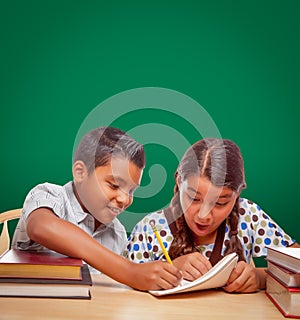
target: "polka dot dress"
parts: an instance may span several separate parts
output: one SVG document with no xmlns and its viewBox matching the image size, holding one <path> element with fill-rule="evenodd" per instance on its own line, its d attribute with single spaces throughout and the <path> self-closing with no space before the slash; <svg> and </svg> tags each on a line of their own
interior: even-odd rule
<svg viewBox="0 0 300 320">
<path fill-rule="evenodd" d="M 252 257 L 259 257 L 266 256 L 266 246 L 274 247 L 289 246 L 296 242 L 279 227 L 258 205 L 242 197 L 240 200 L 238 236 L 244 249 L 244 254 L 248 263 L 250 263 Z M 163 253 L 149 223 L 150 220 L 154 220 L 165 247 L 169 250 L 173 237 L 165 216 L 163 211 L 159 211 L 147 215 L 134 227 L 128 241 L 128 243 L 123 255 L 129 259 L 137 263 L 143 263 L 161 259 L 166 260 Z M 198 246 L 198 250 L 209 259 L 214 246 L 214 243 Z M 229 236 L 230 227 L 227 221 L 222 253 L 224 253 Z"/>
</svg>

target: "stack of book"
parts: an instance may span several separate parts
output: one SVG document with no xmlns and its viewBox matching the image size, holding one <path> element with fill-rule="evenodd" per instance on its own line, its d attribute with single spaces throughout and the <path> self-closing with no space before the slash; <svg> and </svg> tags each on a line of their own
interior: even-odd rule
<svg viewBox="0 0 300 320">
<path fill-rule="evenodd" d="M 266 294 L 285 317 L 300 318 L 300 248 L 291 248 L 286 247 L 282 248 L 267 248 L 267 267 Z"/>
<path fill-rule="evenodd" d="M 24 251 L 11 249 L 5 253 L 0 257 L 0 297 L 34 297 L 57 298 L 68 298 L 91 299 L 90 288 L 92 282 L 88 266 L 83 263 L 81 259 L 73 258 L 51 251 L 40 252 L 32 251 Z"/>
</svg>

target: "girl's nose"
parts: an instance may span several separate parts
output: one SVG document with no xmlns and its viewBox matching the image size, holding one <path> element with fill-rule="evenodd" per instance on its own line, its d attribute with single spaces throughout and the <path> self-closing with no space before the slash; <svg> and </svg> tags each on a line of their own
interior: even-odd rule
<svg viewBox="0 0 300 320">
<path fill-rule="evenodd" d="M 208 217 L 211 212 L 213 206 L 209 204 L 203 204 L 201 207 L 200 211 L 199 209 L 198 217 L 202 219 L 207 218 L 208 218 Z"/>
</svg>

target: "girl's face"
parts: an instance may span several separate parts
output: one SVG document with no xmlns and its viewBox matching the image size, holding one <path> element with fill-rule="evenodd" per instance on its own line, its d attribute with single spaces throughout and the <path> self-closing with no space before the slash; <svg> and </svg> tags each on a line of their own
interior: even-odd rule
<svg viewBox="0 0 300 320">
<path fill-rule="evenodd" d="M 194 243 L 197 245 L 214 243 L 216 236 L 218 227 L 228 216 L 232 210 L 239 193 L 237 193 L 226 187 L 219 187 L 212 184 L 208 178 L 194 175 L 181 182 L 179 177 L 177 181 L 179 187 L 180 199 L 186 222 L 192 233 L 194 238 Z"/>
<path fill-rule="evenodd" d="M 122 157 L 113 157 L 105 166 L 97 167 L 92 174 L 86 175 L 76 183 L 76 179 L 74 179 L 76 189 L 81 206 L 94 216 L 98 221 L 104 224 L 108 224 L 131 204 L 133 200 L 133 193 L 139 185 L 141 180 L 143 170 L 138 168 L 134 163 L 129 160 Z"/>
</svg>

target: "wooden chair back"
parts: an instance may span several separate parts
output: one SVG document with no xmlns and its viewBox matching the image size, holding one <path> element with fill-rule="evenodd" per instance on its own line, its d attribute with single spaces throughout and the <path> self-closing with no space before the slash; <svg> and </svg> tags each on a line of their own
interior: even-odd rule
<svg viewBox="0 0 300 320">
<path fill-rule="evenodd" d="M 6 211 L 1 213 L 0 216 L 0 224 L 3 223 L 3 226 L 2 231 L 0 237 L 0 256 L 10 248 L 10 237 L 8 229 L 8 221 L 20 218 L 22 210 L 23 209 L 14 209 L 12 210 Z"/>
</svg>

